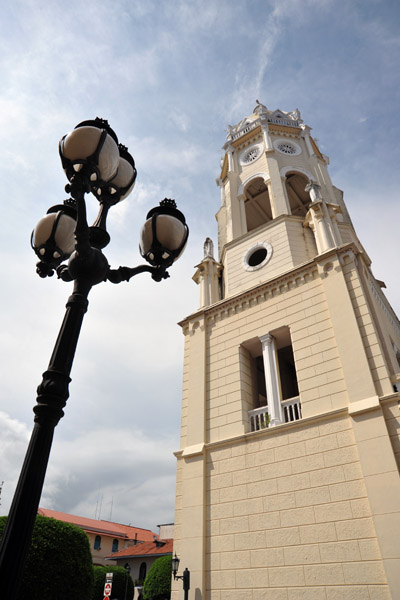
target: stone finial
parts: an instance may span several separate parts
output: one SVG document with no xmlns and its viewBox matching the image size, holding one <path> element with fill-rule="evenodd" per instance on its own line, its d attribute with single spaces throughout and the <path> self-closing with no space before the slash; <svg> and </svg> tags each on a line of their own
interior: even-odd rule
<svg viewBox="0 0 400 600">
<path fill-rule="evenodd" d="M 260 114 L 264 113 L 268 111 L 267 107 L 263 104 L 259 102 L 258 98 L 256 101 L 256 106 L 253 111 L 254 114 Z"/>
<path fill-rule="evenodd" d="M 301 119 L 301 115 L 299 109 L 297 108 L 293 111 L 288 113 L 289 116 L 294 120 L 299 120 Z"/>
</svg>

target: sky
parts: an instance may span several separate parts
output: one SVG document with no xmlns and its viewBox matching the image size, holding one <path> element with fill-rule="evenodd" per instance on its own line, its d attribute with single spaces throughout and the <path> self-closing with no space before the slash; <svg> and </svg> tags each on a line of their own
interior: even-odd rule
<svg viewBox="0 0 400 600">
<path fill-rule="evenodd" d="M 217 246 L 215 214 L 221 202 L 216 182 L 227 128 L 252 113 L 257 98 L 271 110 L 298 110 L 325 154 L 329 156 L 332 183 L 342 189 L 354 226 L 372 262 L 373 274 L 387 285 L 386 295 L 396 312 L 400 314 L 400 284 L 398 275 L 399 231 L 400 93 L 400 4 L 393 0 L 80 0 L 3 0 L 0 27 L 0 175 L 2 190 L 0 330 L 0 480 L 2 484 L 0 515 L 8 512 L 33 425 L 35 391 L 46 369 L 72 286 L 54 278 L 40 279 L 35 272 L 36 257 L 30 247 L 30 232 L 49 207 L 66 199 L 65 180 L 58 153 L 58 140 L 82 120 L 105 117 L 135 159 L 139 178 L 132 194 L 109 212 L 110 245 L 104 250 L 111 267 L 141 265 L 137 238 L 148 211 L 165 197 L 174 198 L 187 219 L 191 234 L 184 254 L 170 270 L 170 279 L 157 284 L 145 273 L 117 286 L 107 282 L 92 289 L 71 375 L 70 394 L 64 417 L 57 427 L 40 505 L 45 508 L 152 529 L 174 520 L 175 452 L 179 447 L 183 338 L 178 322 L 199 307 L 199 289 L 191 278 L 203 256 L 203 241 L 209 235 Z M 87 197 L 89 219 L 97 215 L 97 200 Z"/>
</svg>

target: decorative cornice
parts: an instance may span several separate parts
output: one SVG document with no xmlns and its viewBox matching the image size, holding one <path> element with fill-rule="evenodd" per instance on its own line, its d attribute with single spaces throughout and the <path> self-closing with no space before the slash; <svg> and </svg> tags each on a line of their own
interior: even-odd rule
<svg viewBox="0 0 400 600">
<path fill-rule="evenodd" d="M 211 325 L 232 315 L 240 313 L 252 307 L 263 303 L 279 296 L 290 290 L 305 284 L 322 276 L 328 276 L 328 273 L 323 271 L 323 275 L 319 271 L 320 263 L 324 262 L 330 257 L 335 256 L 339 258 L 344 253 L 351 251 L 355 254 L 359 254 L 359 250 L 354 243 L 350 242 L 339 247 L 332 248 L 310 260 L 274 278 L 238 294 L 222 300 L 210 306 L 205 307 L 188 316 L 178 324 L 182 327 L 188 326 L 189 322 L 203 316 L 207 324 Z"/>
<path fill-rule="evenodd" d="M 211 314 L 207 314 L 207 324 L 213 324 L 230 316 L 244 311 L 252 307 L 277 297 L 292 289 L 296 288 L 314 279 L 319 278 L 319 274 L 316 265 L 310 264 L 305 267 L 278 277 L 257 287 L 242 293 L 225 301 L 223 306 L 215 306 Z"/>
<path fill-rule="evenodd" d="M 275 124 L 269 123 L 269 127 L 268 128 L 270 133 L 275 134 L 285 135 L 293 137 L 299 137 L 302 132 L 302 130 L 296 127 Z"/>
</svg>

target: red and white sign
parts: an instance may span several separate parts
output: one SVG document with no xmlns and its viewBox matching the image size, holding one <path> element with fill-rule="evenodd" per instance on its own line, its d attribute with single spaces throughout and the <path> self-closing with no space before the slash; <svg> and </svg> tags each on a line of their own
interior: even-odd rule
<svg viewBox="0 0 400 600">
<path fill-rule="evenodd" d="M 106 580 L 104 588 L 104 600 L 109 600 L 110 594 L 111 596 L 112 582 L 112 578 L 113 574 L 111 573 L 107 573 L 106 578 Z"/>
</svg>

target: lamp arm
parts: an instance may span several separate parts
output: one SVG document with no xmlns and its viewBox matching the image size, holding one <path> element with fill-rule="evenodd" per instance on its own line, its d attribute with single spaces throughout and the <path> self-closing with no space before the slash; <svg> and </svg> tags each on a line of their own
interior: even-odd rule
<svg viewBox="0 0 400 600">
<path fill-rule="evenodd" d="M 131 267 L 121 266 L 117 269 L 109 269 L 105 279 L 115 284 L 121 283 L 123 281 L 128 281 L 134 276 L 140 273 L 147 272 L 151 273 L 152 279 L 158 282 L 164 279 L 169 278 L 169 273 L 162 267 L 155 267 L 147 265 L 142 265 L 135 267 Z"/>
</svg>

